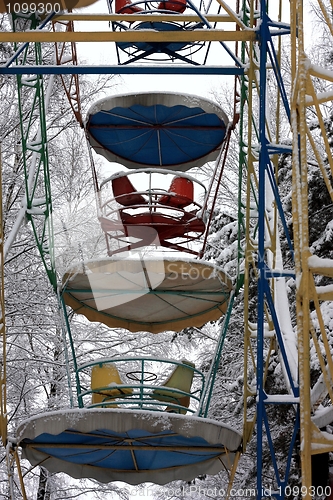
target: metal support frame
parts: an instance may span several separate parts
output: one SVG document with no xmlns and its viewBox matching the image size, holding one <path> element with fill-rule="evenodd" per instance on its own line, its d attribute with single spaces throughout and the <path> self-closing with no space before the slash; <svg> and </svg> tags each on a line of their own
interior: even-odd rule
<svg viewBox="0 0 333 500">
<path fill-rule="evenodd" d="M 77 73 L 68 73 L 70 76 L 69 80 L 65 79 L 63 71 L 59 72 L 61 81 L 67 97 L 68 101 L 76 119 L 83 129 L 83 122 L 81 108 L 79 81 L 79 77 Z M 64 66 L 64 65 L 72 67 L 78 65 L 76 46 L 74 42 L 70 42 L 68 43 L 64 42 L 55 44 L 56 62 L 57 66 Z M 74 32 L 74 22 L 70 20 L 59 21 L 55 20 L 52 23 L 52 27 L 55 32 L 59 31 L 63 31 L 67 33 Z"/>
<path fill-rule="evenodd" d="M 31 72 L 36 75 L 46 75 L 50 74 L 63 75 L 72 75 L 95 74 L 99 75 L 106 74 L 145 74 L 149 75 L 153 74 L 190 75 L 240 75 L 244 74 L 244 68 L 221 66 L 200 66 L 192 67 L 174 65 L 166 66 L 92 66 L 85 65 L 75 66 L 57 66 L 47 65 L 33 66 L 21 65 L 23 66 L 5 67 L 0 66 L 0 74 L 23 74 Z"/>
<path fill-rule="evenodd" d="M 49 279 L 55 289 L 57 285 L 53 251 L 52 206 L 47 145 L 47 139 L 46 108 L 49 98 L 52 85 L 52 79 L 49 84 L 46 96 L 44 91 L 43 78 L 39 75 L 21 74 L 17 76 L 19 110 L 22 144 L 26 199 L 20 215 L 22 220 L 25 216 L 31 223 L 39 251 Z M 41 44 L 35 43 L 26 45 L 21 48 L 16 47 L 17 51 L 16 64 L 24 64 L 28 61 L 38 65 L 42 64 L 43 58 Z M 28 20 L 25 16 L 13 15 L 13 30 L 22 29 L 22 23 L 31 30 L 35 30 L 38 26 L 38 19 L 32 14 Z"/>
<path fill-rule="evenodd" d="M 94 42 L 136 42 L 140 41 L 149 42 L 180 42 L 211 41 L 230 42 L 240 40 L 245 41 L 254 40 L 256 33 L 249 31 L 228 31 L 213 29 L 200 29 L 192 32 L 188 31 L 184 32 L 180 31 L 166 32 L 155 32 L 147 30 L 119 32 L 72 32 L 68 33 L 62 32 L 34 31 L 33 33 L 23 32 L 6 32 L 0 33 L 0 42 L 9 42 L 13 43 L 18 42 Z"/>
<path fill-rule="evenodd" d="M 295 261 L 296 273 L 298 277 L 296 301 L 299 354 L 300 389 L 300 428 L 302 480 L 302 486 L 305 493 L 304 498 L 308 500 L 312 499 L 311 488 L 312 482 L 311 457 L 316 454 L 333 451 L 333 438 L 325 429 L 333 420 L 333 363 L 329 338 L 329 325 L 325 323 L 323 308 L 332 299 L 333 260 L 316 256 L 317 249 L 311 248 L 309 239 L 314 226 L 308 211 L 309 174 L 311 168 L 316 168 L 318 177 L 323 182 L 324 190 L 323 195 L 333 202 L 333 191 L 331 181 L 333 174 L 333 163 L 332 152 L 327 133 L 327 123 L 331 122 L 331 118 L 325 123 L 325 107 L 330 111 L 332 107 L 333 94 L 331 90 L 333 79 L 333 72 L 312 64 L 305 52 L 305 44 L 303 2 L 299 0 L 291 0 L 290 5 L 291 12 L 292 46 L 291 60 L 292 64 L 292 90 L 291 107 L 293 142 L 293 179 L 292 200 L 294 219 L 293 224 L 295 248 Z M 318 10 L 327 27 L 326 44 L 333 44 L 332 2 L 317 1 L 315 6 Z M 315 81 L 320 84 L 320 89 L 329 89 L 329 91 L 318 93 L 315 88 Z M 318 127 L 313 129 L 309 124 L 315 115 Z M 311 364 L 317 365 L 316 375 L 310 371 Z M 320 406 L 324 414 L 324 419 L 320 414 Z M 315 329 L 314 318 L 319 324 Z M 324 286 L 315 286 L 323 282 Z"/>
<path fill-rule="evenodd" d="M 241 103 L 240 184 L 239 217 L 240 227 L 239 254 L 245 265 L 244 277 L 245 325 L 244 442 L 250 439 L 256 423 L 257 447 L 257 500 L 268 496 L 283 500 L 285 487 L 288 483 L 292 456 L 299 426 L 297 408 L 299 401 L 297 374 L 297 366 L 289 365 L 292 357 L 287 349 L 285 340 L 286 332 L 279 315 L 278 304 L 281 299 L 281 293 L 286 294 L 285 290 L 277 290 L 278 282 L 293 274 L 293 270 L 283 270 L 280 254 L 278 224 L 282 225 L 292 255 L 293 251 L 279 195 L 277 180 L 278 155 L 287 152 L 291 153 L 291 149 L 279 144 L 279 128 L 273 129 L 267 116 L 268 102 L 267 77 L 274 78 L 277 89 L 275 121 L 279 124 L 282 104 L 285 120 L 289 120 L 290 114 L 287 95 L 284 87 L 279 65 L 279 54 L 272 39 L 279 23 L 273 23 L 268 16 L 268 2 L 263 0 L 260 4 L 260 18 L 256 17 L 253 3 L 251 2 L 252 9 L 246 9 L 247 1 L 243 2 L 243 22 L 249 23 L 249 27 L 258 26 L 258 43 L 242 44 L 242 64 L 249 60 L 249 70 L 241 79 Z M 284 405 L 295 409 L 294 429 L 287 445 L 287 454 L 282 475 L 279 470 L 274 444 L 272 423 L 269 418 L 270 407 L 277 404 Z M 280 362 L 285 376 L 285 394 L 267 394 L 266 383 L 269 362 L 278 345 Z M 274 478 L 273 484 L 264 484 L 263 475 L 263 456 L 265 446 L 268 446 Z M 251 286 L 257 287 L 257 317 L 256 324 L 249 314 L 249 305 L 251 298 Z M 248 403 L 256 397 L 256 412 L 250 414 Z M 256 375 L 256 390 L 252 385 L 246 374 L 251 373 Z M 246 198 L 241 196 L 243 179 L 247 181 Z M 285 26 L 278 35 L 289 34 L 289 28 Z M 259 113 L 254 107 L 254 103 L 259 104 Z M 243 248 L 242 233 L 245 239 L 245 248 Z M 288 329 L 292 331 L 291 322 Z M 274 104 L 270 103 L 270 111 Z"/>
<path fill-rule="evenodd" d="M 204 388 L 203 395 L 199 409 L 198 414 L 204 416 L 202 417 L 207 417 L 211 400 L 212 394 L 213 394 L 214 384 L 221 359 L 224 343 L 226 337 L 234 302 L 235 295 L 234 291 L 230 296 L 227 310 L 223 321 L 220 328 L 220 333 L 218 338 L 216 347 L 210 369 L 206 377 L 205 387 Z"/>
</svg>

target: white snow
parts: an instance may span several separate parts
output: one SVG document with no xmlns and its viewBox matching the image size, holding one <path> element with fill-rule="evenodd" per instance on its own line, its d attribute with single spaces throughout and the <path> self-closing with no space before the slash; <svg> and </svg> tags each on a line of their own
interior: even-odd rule
<svg viewBox="0 0 333 500">
<path fill-rule="evenodd" d="M 318 256 L 313 255 L 308 258 L 308 264 L 310 269 L 323 268 L 329 268 L 333 269 L 333 259 L 323 258 L 318 257 Z"/>
</svg>

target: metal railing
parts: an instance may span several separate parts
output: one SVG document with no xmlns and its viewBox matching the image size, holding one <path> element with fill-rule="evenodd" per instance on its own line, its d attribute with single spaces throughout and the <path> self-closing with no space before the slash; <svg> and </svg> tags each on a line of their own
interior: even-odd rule
<svg viewBox="0 0 333 500">
<path fill-rule="evenodd" d="M 92 361 L 78 367 L 78 377 L 80 385 L 78 393 L 79 407 L 100 408 L 111 408 L 120 407 L 126 409 L 141 409 L 153 411 L 165 411 L 175 413 L 195 413 L 199 407 L 204 388 L 205 378 L 202 372 L 195 368 L 193 364 L 185 360 L 180 361 L 156 358 L 128 357 L 124 358 L 105 358 Z M 91 376 L 94 367 L 113 368 L 116 378 L 103 381 L 104 385 L 98 386 L 92 383 Z M 190 380 L 189 387 L 185 389 L 180 376 L 180 384 L 173 387 L 168 383 L 178 367 L 183 368 Z"/>
</svg>

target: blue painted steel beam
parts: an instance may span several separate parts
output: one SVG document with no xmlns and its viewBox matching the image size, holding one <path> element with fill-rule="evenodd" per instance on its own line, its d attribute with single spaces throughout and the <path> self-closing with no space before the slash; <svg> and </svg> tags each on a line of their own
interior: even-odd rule
<svg viewBox="0 0 333 500">
<path fill-rule="evenodd" d="M 270 432 L 269 428 L 269 424 L 267 416 L 266 409 L 264 408 L 263 420 L 267 434 L 268 442 L 271 455 L 276 478 L 277 480 L 278 487 L 275 491 L 272 489 L 266 490 L 263 486 L 262 490 L 262 497 L 279 500 L 284 499 L 285 497 L 286 487 L 288 484 L 289 477 L 287 473 L 282 477 L 281 477 L 277 462 L 277 458 L 275 452 L 274 446 Z M 296 420 L 295 418 L 296 424 L 294 427 L 288 450 L 287 460 L 286 471 L 290 471 L 291 462 L 293 457 L 293 453 L 299 429 L 299 405 L 297 409 Z"/>
<path fill-rule="evenodd" d="M 275 199 L 280 217 L 288 244 L 291 254 L 293 261 L 294 259 L 294 250 L 293 246 L 287 225 L 283 209 L 275 176 L 272 164 L 268 161 L 266 169 L 271 186 Z M 268 156 L 267 159 L 268 160 Z"/>
<path fill-rule="evenodd" d="M 259 95 L 259 138 L 260 148 L 258 182 L 258 271 L 259 275 L 258 284 L 257 355 L 257 493 L 256 498 L 259 500 L 263 497 L 263 431 L 264 415 L 265 411 L 264 406 L 264 399 L 266 398 L 264 384 L 264 334 L 265 312 L 265 201 L 265 176 L 267 152 L 266 127 L 266 107 L 267 55 L 267 45 L 269 37 L 268 21 L 268 17 L 266 13 L 266 1 L 262 0 L 260 7 L 260 22 L 258 34 L 260 44 L 259 67 L 260 65 L 259 86 L 260 90 Z"/>
<path fill-rule="evenodd" d="M 133 66 L 92 66 L 88 65 L 72 66 L 60 66 L 54 65 L 46 66 L 33 66 L 21 65 L 23 66 L 8 67 L 0 66 L 0 74 L 10 74 L 14 75 L 21 74 L 62 74 L 114 74 L 161 74 L 218 75 L 240 75 L 244 74 L 244 68 L 235 67 L 201 66 L 190 67 L 184 66 Z"/>
<path fill-rule="evenodd" d="M 298 399 L 299 391 L 297 383 L 293 381 L 279 323 L 271 293 L 269 279 L 277 271 L 269 269 L 265 261 L 266 253 L 265 243 L 266 183 L 270 183 L 286 235 L 291 252 L 292 246 L 285 219 L 273 168 L 268 155 L 272 154 L 281 153 L 284 148 L 288 150 L 284 152 L 290 153 L 289 146 L 270 144 L 266 136 L 266 119 L 267 97 L 266 89 L 267 79 L 267 68 L 268 58 L 271 63 L 287 116 L 290 120 L 290 109 L 272 39 L 273 34 L 270 29 L 273 25 L 267 14 L 267 0 L 262 0 L 260 6 L 260 22 L 258 37 L 260 43 L 259 120 L 259 140 L 260 148 L 258 182 L 258 269 L 259 273 L 258 286 L 258 319 L 257 342 L 257 493 L 256 500 L 269 497 L 283 500 L 285 496 L 285 487 L 288 482 L 293 451 L 299 426 L 297 418 L 296 419 L 291 442 L 288 443 L 288 455 L 282 478 L 278 465 L 277 457 L 274 450 L 273 437 L 266 410 L 266 405 L 270 403 L 264 387 L 264 372 L 265 368 L 264 351 L 264 339 L 265 309 L 267 305 L 272 320 L 291 389 L 294 397 Z M 263 484 L 263 435 L 264 431 L 271 455 L 277 489 L 275 492 L 266 491 Z M 283 404 L 291 404 L 286 400 Z M 283 31 L 275 34 L 284 34 Z"/>
<path fill-rule="evenodd" d="M 265 283 L 265 294 L 266 300 L 269 306 L 270 312 L 273 322 L 277 339 L 279 344 L 280 352 L 282 356 L 284 363 L 285 368 L 289 383 L 294 396 L 299 398 L 299 386 L 295 384 L 294 380 L 293 380 L 285 348 L 280 327 L 278 318 L 276 313 L 274 304 L 269 285 L 268 280 L 265 280 L 264 285 Z"/>
<path fill-rule="evenodd" d="M 292 152 L 292 146 L 285 145 L 281 144 L 280 145 L 267 143 L 267 151 L 268 155 L 281 154 L 291 154 Z"/>
<path fill-rule="evenodd" d="M 272 270 L 268 268 L 265 271 L 265 277 L 266 279 L 277 278 L 282 278 L 280 277 L 289 278 L 296 278 L 295 272 L 294 271 L 278 270 Z"/>
<path fill-rule="evenodd" d="M 278 62 L 274 46 L 271 39 L 267 45 L 267 52 L 271 61 L 276 78 L 277 83 L 280 91 L 280 93 L 284 106 L 289 122 L 290 120 L 290 109 L 288 97 L 286 92 Z"/>
</svg>

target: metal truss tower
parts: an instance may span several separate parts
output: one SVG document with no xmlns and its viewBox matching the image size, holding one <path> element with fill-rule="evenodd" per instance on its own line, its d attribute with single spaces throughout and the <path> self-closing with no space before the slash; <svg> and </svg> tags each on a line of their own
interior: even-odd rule
<svg viewBox="0 0 333 500">
<path fill-rule="evenodd" d="M 292 83 L 291 96 L 291 120 L 293 136 L 293 187 L 293 220 L 295 255 L 295 269 L 297 278 L 297 294 L 296 299 L 300 389 L 300 423 L 302 478 L 306 499 L 311 499 L 311 459 L 316 460 L 316 455 L 333 451 L 333 442 L 329 427 L 332 422 L 333 399 L 332 384 L 333 369 L 331 341 L 331 330 L 327 312 L 330 308 L 333 297 L 332 292 L 333 264 L 331 251 L 323 257 L 319 255 L 320 249 L 312 244 L 313 234 L 316 230 L 315 218 L 309 212 L 310 179 L 313 174 L 317 175 L 317 182 L 323 186 L 322 191 L 323 199 L 327 199 L 330 206 L 333 199 L 332 183 L 333 163 L 330 139 L 330 126 L 333 94 L 332 89 L 333 76 L 328 60 L 322 60 L 319 65 L 314 63 L 306 53 L 306 23 L 303 2 L 294 0 L 291 4 L 291 31 L 292 35 L 291 68 Z M 315 14 L 321 20 L 325 36 L 325 51 L 329 55 L 333 34 L 332 14 L 333 8 L 332 2 L 318 1 L 313 3 L 311 15 Z M 328 208 L 323 204 L 319 209 L 324 211 Z M 317 367 L 316 374 L 311 369 L 312 365 Z M 314 116 L 315 128 L 311 121 Z"/>
<path fill-rule="evenodd" d="M 292 265 L 286 263 L 281 251 L 280 239 L 287 243 L 289 256 L 294 254 L 279 193 L 278 177 L 279 157 L 291 154 L 291 146 L 281 132 L 283 124 L 288 127 L 290 120 L 289 100 L 281 70 L 281 54 L 285 39 L 289 37 L 289 24 L 282 21 L 289 16 L 282 9 L 284 1 L 274 6 L 274 19 L 266 2 L 244 3 L 242 12 L 249 27 L 256 29 L 258 39 L 255 43 L 243 44 L 242 49 L 243 64 L 248 63 L 248 69 L 241 79 L 240 92 L 240 107 L 242 111 L 240 123 L 240 160 L 241 170 L 239 195 L 240 213 L 240 251 L 244 264 L 245 363 L 244 402 L 244 440 L 245 446 L 256 426 L 257 450 L 257 499 L 272 497 L 280 499 L 285 498 L 285 489 L 289 482 L 289 475 L 298 429 L 298 404 L 297 355 L 296 344 L 290 316 L 285 281 L 294 274 Z M 275 431 L 276 405 L 283 406 L 294 421 L 292 433 L 286 436 L 283 465 L 279 462 Z M 282 369 L 283 381 L 278 395 L 267 380 L 270 364 L 276 352 Z M 267 455 L 271 457 L 269 468 L 269 484 L 265 483 L 263 471 L 268 465 Z M 250 304 L 257 295 L 257 312 L 252 314 Z M 256 411 L 251 414 L 250 404 L 256 398 Z M 241 191 L 244 182 L 247 187 L 243 196 Z"/>
</svg>

